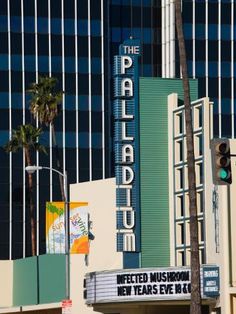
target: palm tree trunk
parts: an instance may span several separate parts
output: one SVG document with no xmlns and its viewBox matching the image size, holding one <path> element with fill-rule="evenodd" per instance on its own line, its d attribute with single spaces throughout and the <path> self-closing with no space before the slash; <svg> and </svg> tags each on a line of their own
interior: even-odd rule
<svg viewBox="0 0 236 314">
<path fill-rule="evenodd" d="M 55 124 L 51 123 L 52 137 L 53 147 L 54 145 L 56 158 L 57 169 L 61 172 L 63 172 L 60 161 L 59 151 L 58 146 L 56 140 L 55 130 L 54 125 Z M 61 192 L 62 201 L 64 201 L 65 203 L 65 201 L 64 184 L 63 179 L 61 175 L 59 175 L 60 188 Z"/>
<path fill-rule="evenodd" d="M 31 242 L 32 256 L 35 256 L 36 254 L 36 236 L 35 223 L 34 212 L 33 193 L 33 179 L 32 174 L 28 173 L 28 177 L 29 193 L 30 214 L 31 233 Z M 25 148 L 25 154 L 27 166 L 29 166 L 31 165 L 31 161 L 29 149 Z"/>
<path fill-rule="evenodd" d="M 199 246 L 198 243 L 198 223 L 197 214 L 196 191 L 196 184 L 195 165 L 194 150 L 193 131 L 191 111 L 189 80 L 187 70 L 187 65 L 185 45 L 183 31 L 182 19 L 181 10 L 181 0 L 175 0 L 176 25 L 177 31 L 179 50 L 181 70 L 182 70 L 182 77 L 184 93 L 185 115 L 186 134 L 187 154 L 188 177 L 189 191 L 190 219 L 190 234 L 191 256 L 191 297 L 190 314 L 201 314 L 201 303 L 200 280 Z"/>
</svg>

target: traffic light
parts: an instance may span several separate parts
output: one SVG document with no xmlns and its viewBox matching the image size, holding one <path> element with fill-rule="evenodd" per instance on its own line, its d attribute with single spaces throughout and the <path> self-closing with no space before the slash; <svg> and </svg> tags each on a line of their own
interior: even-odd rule
<svg viewBox="0 0 236 314">
<path fill-rule="evenodd" d="M 213 183 L 217 185 L 227 185 L 232 183 L 231 163 L 230 154 L 230 147 L 229 140 L 225 139 L 213 139 L 211 142 L 212 167 L 213 179 Z"/>
</svg>

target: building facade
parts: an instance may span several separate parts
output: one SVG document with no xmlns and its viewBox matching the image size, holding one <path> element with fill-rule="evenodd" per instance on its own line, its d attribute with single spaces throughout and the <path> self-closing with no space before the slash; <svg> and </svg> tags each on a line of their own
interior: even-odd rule
<svg viewBox="0 0 236 314">
<path fill-rule="evenodd" d="M 123 242 L 120 250 L 117 234 L 129 230 L 137 235 L 132 214 L 120 220 L 117 214 L 120 210 L 134 212 L 134 217 L 140 213 L 135 209 L 128 209 L 129 205 L 120 208 L 117 178 L 72 184 L 70 188 L 71 201 L 88 201 L 91 238 L 89 256 L 78 255 L 70 255 L 70 298 L 72 302 L 72 312 L 91 313 L 95 312 L 106 313 L 164 313 L 168 314 L 174 312 L 189 313 L 191 281 L 189 263 L 189 232 L 188 195 L 186 167 L 185 132 L 183 122 L 184 114 L 182 82 L 177 79 L 140 78 L 139 83 L 139 120 L 135 115 L 140 127 L 139 150 L 135 150 L 135 161 L 140 158 L 139 169 L 133 167 L 136 176 L 140 173 L 140 206 L 141 212 L 140 247 L 130 246 Z M 202 226 L 200 235 L 201 263 L 202 312 L 207 314 L 224 313 L 234 313 L 235 291 L 235 261 L 234 250 L 235 246 L 233 225 L 234 217 L 233 207 L 234 199 L 233 194 L 234 184 L 228 192 L 226 187 L 216 187 L 212 184 L 211 167 L 210 140 L 212 136 L 212 106 L 207 98 L 192 101 L 193 110 L 197 173 L 198 213 L 199 222 Z M 0 302 L 3 307 L 2 313 L 25 311 L 50 310 L 61 311 L 61 301 L 65 296 L 65 255 L 47 254 L 13 261 L 1 261 L 3 277 L 12 285 L 0 285 L 0 289 L 5 297 Z M 132 97 L 123 111 L 117 111 L 124 114 L 129 124 L 132 114 Z M 197 80 L 190 80 L 191 98 L 197 98 Z M 133 128 L 127 128 L 126 132 L 118 133 L 124 141 L 130 141 Z M 125 151 L 132 167 L 131 148 Z M 132 206 L 133 198 L 127 197 Z M 123 80 L 127 81 L 127 76 L 123 76 Z M 127 68 L 130 64 L 123 63 Z"/>
<path fill-rule="evenodd" d="M 184 120 L 185 110 L 184 105 L 178 104 L 178 95 L 170 95 L 168 104 L 169 116 L 169 171 L 170 175 L 169 179 L 170 199 L 170 224 L 174 226 L 174 231 L 171 235 L 171 242 L 174 248 L 175 253 L 172 257 L 174 265 L 190 265 L 191 248 L 190 243 L 190 222 L 188 185 L 187 162 L 186 131 Z M 199 249 L 200 263 L 204 265 L 207 261 L 206 238 L 206 225 L 211 219 L 205 209 L 212 206 L 211 201 L 212 197 L 210 191 L 211 176 L 209 168 L 211 167 L 210 152 L 210 141 L 213 136 L 212 120 L 213 104 L 209 104 L 209 98 L 203 98 L 192 103 L 193 119 L 194 149 L 195 160 L 196 184 L 198 215 Z"/>
<path fill-rule="evenodd" d="M 27 90 L 31 82 L 37 82 L 39 76 L 52 76 L 58 78 L 58 89 L 64 91 L 61 112 L 55 122 L 56 134 L 63 171 L 68 171 L 68 181 L 72 183 L 95 180 L 113 176 L 114 172 L 113 166 L 112 127 L 110 92 L 112 88 L 111 75 L 111 67 L 113 56 L 117 51 L 120 42 L 132 36 L 140 38 L 144 53 L 140 61 L 140 70 L 143 75 L 160 75 L 160 54 L 157 49 L 160 45 L 160 7 L 157 2 L 153 5 L 152 1 L 110 1 L 78 0 L 62 1 L 48 0 L 42 1 L 2 0 L 0 8 L 0 39 L 2 44 L 0 48 L 0 152 L 1 167 L 0 226 L 1 233 L 0 246 L 0 259 L 13 259 L 30 255 L 30 231 L 29 227 L 27 176 L 24 170 L 25 159 L 22 152 L 7 155 L 2 147 L 11 137 L 11 132 L 21 124 L 30 123 L 36 124 L 29 112 L 29 97 Z M 60 200 L 59 179 L 51 171 L 36 174 L 34 181 L 34 196 L 36 207 L 35 217 L 37 222 L 37 253 L 45 253 L 45 200 Z M 47 147 L 48 155 L 35 154 L 33 160 L 35 164 L 56 168 L 50 128 L 45 128 L 41 142 Z"/>
<path fill-rule="evenodd" d="M 207 1 L 195 0 L 192 1 L 182 0 L 182 12 L 184 32 L 188 65 L 189 76 L 193 78 L 197 78 L 199 82 L 199 97 L 209 97 L 214 103 L 214 136 L 235 138 L 235 96 L 234 92 L 235 86 L 235 21 L 236 19 L 235 2 L 228 0 L 205 0 Z M 173 1 L 167 0 L 162 0 L 162 77 L 180 77 L 179 54 L 175 31 L 175 17 Z"/>
</svg>

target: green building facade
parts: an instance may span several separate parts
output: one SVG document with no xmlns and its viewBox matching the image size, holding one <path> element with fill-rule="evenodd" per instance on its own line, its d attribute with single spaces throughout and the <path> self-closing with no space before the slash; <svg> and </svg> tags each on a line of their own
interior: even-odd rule
<svg viewBox="0 0 236 314">
<path fill-rule="evenodd" d="M 168 157 L 168 114 L 167 99 L 169 94 L 173 93 L 177 93 L 182 105 L 183 102 L 183 94 L 182 81 L 178 79 L 144 78 L 140 78 L 139 94 L 140 110 L 140 180 L 141 202 L 141 267 L 157 267 L 170 266 L 170 239 L 169 218 L 169 208 Z M 197 80 L 190 80 L 191 101 L 198 99 L 198 84 Z"/>
</svg>

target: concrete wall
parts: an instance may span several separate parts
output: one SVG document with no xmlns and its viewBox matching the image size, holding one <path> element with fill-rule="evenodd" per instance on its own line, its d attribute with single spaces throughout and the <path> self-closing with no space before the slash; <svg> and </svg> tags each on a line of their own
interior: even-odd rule
<svg viewBox="0 0 236 314">
<path fill-rule="evenodd" d="M 0 261 L 0 279 L 1 277 L 0 284 L 0 308 L 3 307 L 7 307 L 12 306 L 13 300 L 13 261 Z"/>
<path fill-rule="evenodd" d="M 70 201 L 84 201 L 88 202 L 89 213 L 92 224 L 91 227 L 91 231 L 95 238 L 90 243 L 90 252 L 87 258 L 87 263 L 84 255 L 71 255 L 71 298 L 73 303 L 72 310 L 72 314 L 85 314 L 94 313 L 93 309 L 86 306 L 83 297 L 83 283 L 85 273 L 89 272 L 116 269 L 121 269 L 123 265 L 122 253 L 116 252 L 116 191 L 115 179 L 100 180 L 70 185 Z"/>
</svg>

